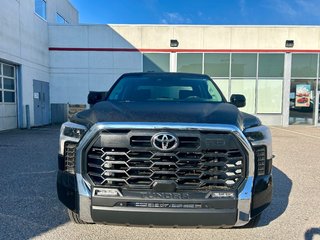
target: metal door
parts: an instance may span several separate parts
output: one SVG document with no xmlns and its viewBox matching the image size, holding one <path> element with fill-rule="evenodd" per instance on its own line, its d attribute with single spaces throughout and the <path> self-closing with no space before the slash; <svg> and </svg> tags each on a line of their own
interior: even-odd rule
<svg viewBox="0 0 320 240">
<path fill-rule="evenodd" d="M 34 125 L 37 126 L 46 125 L 50 123 L 49 106 L 49 83 L 41 81 L 35 80 L 33 82 L 33 89 L 34 109 Z"/>
</svg>

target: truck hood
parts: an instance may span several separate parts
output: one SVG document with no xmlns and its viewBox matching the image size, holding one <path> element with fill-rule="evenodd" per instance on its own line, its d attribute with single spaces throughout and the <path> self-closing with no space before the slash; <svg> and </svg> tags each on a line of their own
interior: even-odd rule
<svg viewBox="0 0 320 240">
<path fill-rule="evenodd" d="M 164 122 L 187 123 L 225 124 L 228 124 L 236 126 L 242 130 L 249 127 L 257 126 L 261 124 L 260 120 L 252 115 L 240 112 L 234 105 L 227 103 L 221 103 L 173 102 L 118 102 L 104 101 L 96 104 L 90 109 L 77 113 L 70 121 L 87 126 L 89 128 L 97 122 Z"/>
</svg>

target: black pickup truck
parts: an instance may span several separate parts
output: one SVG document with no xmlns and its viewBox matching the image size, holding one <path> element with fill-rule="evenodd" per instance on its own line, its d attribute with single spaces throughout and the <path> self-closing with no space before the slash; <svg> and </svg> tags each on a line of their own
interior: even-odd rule
<svg viewBox="0 0 320 240">
<path fill-rule="evenodd" d="M 272 196 L 272 151 L 270 130 L 261 124 L 259 118 L 237 110 L 246 104 L 245 96 L 233 94 L 228 102 L 212 79 L 206 75 L 181 73 L 129 73 L 121 76 L 107 93 L 90 93 L 87 102 L 93 106 L 89 109 L 78 113 L 61 127 L 59 155 L 59 169 L 57 179 L 57 190 L 60 201 L 68 208 L 70 219 L 77 223 L 105 223 L 133 225 L 188 226 L 209 226 L 214 227 L 255 226 L 259 220 L 261 212 L 270 204 Z"/>
</svg>

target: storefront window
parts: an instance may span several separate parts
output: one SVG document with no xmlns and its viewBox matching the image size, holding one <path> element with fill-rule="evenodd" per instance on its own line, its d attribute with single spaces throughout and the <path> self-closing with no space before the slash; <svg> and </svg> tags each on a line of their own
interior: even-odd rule
<svg viewBox="0 0 320 240">
<path fill-rule="evenodd" d="M 198 53 L 177 53 L 177 72 L 186 72 L 201 73 L 202 67 L 202 55 L 203 57 L 203 68 L 204 74 L 211 76 L 227 99 L 233 94 L 243 94 L 246 98 L 246 106 L 240 110 L 252 114 L 282 114 L 283 94 L 284 60 L 284 54 L 280 53 L 260 53 L 258 58 L 258 53 L 206 53 L 202 54 Z M 231 75 L 230 72 L 230 64 L 231 66 Z"/>
<path fill-rule="evenodd" d="M 210 53 L 208 54 L 204 54 L 204 73 L 210 76 L 215 78 L 218 77 L 229 77 L 229 76 L 230 54 Z"/>
<path fill-rule="evenodd" d="M 255 114 L 255 97 L 256 79 L 232 79 L 231 82 L 231 94 L 243 94 L 246 98 L 246 106 L 243 108 L 241 108 L 241 112 L 242 111 L 253 114 L 254 112 Z"/>
<path fill-rule="evenodd" d="M 157 72 L 169 72 L 170 70 L 170 54 L 166 53 L 147 53 L 143 54 L 143 71 L 146 72 L 150 71 Z"/>
<path fill-rule="evenodd" d="M 314 79 L 291 79 L 290 94 L 290 109 L 289 107 L 290 113 L 289 124 L 314 124 L 314 117 L 315 113 L 314 111 L 318 108 L 315 108 L 315 100 L 316 96 L 315 92 L 316 80 Z"/>
<path fill-rule="evenodd" d="M 257 113 L 282 113 L 282 95 L 283 87 L 284 65 L 284 54 L 259 54 L 258 82 L 257 85 Z"/>
<path fill-rule="evenodd" d="M 201 53 L 178 53 L 177 56 L 177 72 L 196 73 L 202 73 L 202 58 L 203 54 Z"/>
<path fill-rule="evenodd" d="M 258 81 L 257 92 L 257 113 L 281 113 L 282 111 L 282 102 L 283 80 L 281 79 L 259 79 Z"/>
<path fill-rule="evenodd" d="M 292 57 L 292 70 L 291 75 L 293 78 L 298 77 L 312 77 L 312 78 L 317 76 L 317 61 L 318 55 L 316 54 L 293 54 Z"/>
<path fill-rule="evenodd" d="M 213 80 L 218 86 L 227 100 L 228 100 L 229 96 L 229 80 L 227 79 L 219 79 L 213 78 Z"/>
<path fill-rule="evenodd" d="M 257 54 L 232 54 L 231 74 L 232 77 L 256 77 L 257 58 Z"/>
<path fill-rule="evenodd" d="M 284 55 L 282 54 L 260 54 L 259 57 L 259 71 L 258 76 L 261 77 L 283 77 L 284 75 Z"/>
</svg>

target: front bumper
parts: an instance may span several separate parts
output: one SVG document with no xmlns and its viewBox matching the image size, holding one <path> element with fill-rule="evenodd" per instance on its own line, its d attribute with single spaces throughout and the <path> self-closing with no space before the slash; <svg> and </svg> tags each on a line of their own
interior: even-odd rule
<svg viewBox="0 0 320 240">
<path fill-rule="evenodd" d="M 119 192 L 119 196 L 108 197 L 102 196 L 97 196 L 95 193 L 104 188 L 94 188 L 91 198 L 91 217 L 94 222 L 122 224 L 135 225 L 145 225 L 196 226 L 233 226 L 237 220 L 237 201 L 235 197 L 228 197 L 225 199 L 213 199 L 211 194 L 207 192 L 181 192 L 125 191 Z M 233 192 L 228 193 L 233 194 Z"/>
<path fill-rule="evenodd" d="M 184 226 L 210 226 L 223 227 L 240 226 L 239 222 L 241 221 L 242 225 L 248 222 L 250 218 L 259 214 L 270 204 L 272 195 L 272 175 L 258 177 L 254 181 L 252 200 L 252 206 L 249 214 L 239 210 L 238 206 L 241 201 L 245 204 L 240 198 L 218 199 L 170 199 L 144 199 L 131 196 L 123 197 L 93 197 L 83 178 L 78 175 L 78 182 L 75 176 L 59 171 L 58 178 L 58 191 L 59 199 L 70 209 L 80 214 L 80 218 L 87 222 L 122 224 L 143 225 L 168 225 L 173 226 L 177 225 Z M 148 208 L 140 207 L 129 207 L 113 206 L 120 202 L 134 202 L 151 203 L 153 207 L 155 204 L 164 203 L 159 207 Z M 168 204 L 183 204 L 190 205 L 199 203 L 206 204 L 209 208 L 200 209 L 190 208 L 168 208 Z M 80 193 L 78 191 L 77 182 L 82 185 Z"/>
<path fill-rule="evenodd" d="M 80 218 L 87 222 L 122 224 L 138 225 L 185 226 L 200 226 L 223 227 L 241 226 L 249 222 L 250 216 L 251 191 L 247 191 L 252 184 L 253 178 L 246 179 L 241 192 L 235 193 L 234 197 L 220 198 L 222 197 L 214 197 L 210 192 L 196 193 L 191 193 L 183 192 L 183 195 L 178 193 L 157 193 L 149 197 L 150 193 L 132 192 L 127 192 L 120 196 L 114 197 L 94 196 L 93 192 L 87 186 L 87 184 L 80 174 L 77 174 L 77 181 L 79 192 L 78 197 Z M 161 195 L 161 199 L 156 197 Z"/>
<path fill-rule="evenodd" d="M 120 197 L 120 199 L 93 196 L 92 186 L 83 176 L 81 163 L 83 156 L 83 151 L 96 133 L 102 129 L 115 128 L 133 128 L 131 123 L 119 124 L 108 123 L 106 124 L 100 123 L 93 126 L 87 133 L 81 141 L 77 149 L 76 174 L 74 177 L 74 209 L 83 221 L 90 222 L 141 225 L 201 226 L 231 227 L 234 226 L 242 226 L 248 223 L 252 217 L 258 214 L 262 206 L 267 206 L 271 201 L 272 178 L 265 180 L 256 181 L 254 177 L 254 158 L 252 149 L 250 144 L 240 130 L 233 126 L 225 125 L 207 125 L 205 124 L 197 125 L 164 124 L 160 125 L 152 124 L 140 124 L 134 123 L 136 128 L 144 129 L 148 128 L 157 129 L 174 129 L 178 127 L 180 129 L 196 129 L 222 131 L 229 131 L 233 133 L 244 146 L 248 154 L 249 159 L 248 164 L 248 175 L 236 193 L 233 199 L 204 199 L 192 198 L 178 201 L 175 199 L 155 199 L 149 200 L 138 198 L 139 199 L 128 197 L 124 200 L 128 202 L 151 203 L 178 204 L 180 203 L 191 204 L 207 201 L 211 207 L 205 208 L 180 208 L 168 207 L 152 208 L 148 207 L 114 206 L 109 202 L 123 201 L 125 196 Z M 64 186 L 63 181 L 58 181 L 58 192 L 62 193 Z M 255 190 L 259 193 L 258 195 L 263 197 L 255 197 Z M 68 181 L 68 188 L 70 191 L 70 178 Z M 253 214 L 253 209 L 257 206 L 259 206 Z M 58 198 L 63 202 L 62 196 Z"/>
<path fill-rule="evenodd" d="M 117 207 L 93 207 L 92 211 L 92 215 L 94 222 L 133 225 L 147 225 L 151 226 L 155 225 L 160 226 L 205 226 L 230 227 L 234 225 L 237 219 L 237 213 L 236 209 L 225 209 L 221 210 L 217 209 L 203 210 L 188 210 L 162 209 L 155 209 L 151 211 L 148 209 L 141 209 L 127 208 L 125 209 Z"/>
</svg>

